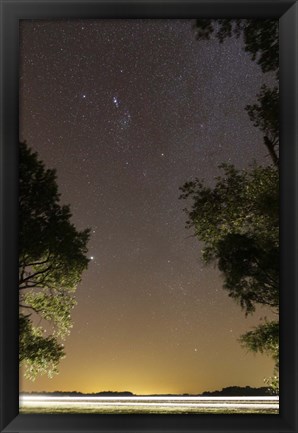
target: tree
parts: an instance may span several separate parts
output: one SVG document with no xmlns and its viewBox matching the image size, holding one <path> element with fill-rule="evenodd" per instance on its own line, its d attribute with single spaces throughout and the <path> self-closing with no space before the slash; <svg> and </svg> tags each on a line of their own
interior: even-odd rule
<svg viewBox="0 0 298 433">
<path fill-rule="evenodd" d="M 240 341 L 244 347 L 248 347 L 251 351 L 270 354 L 275 362 L 274 375 L 266 380 L 266 382 L 270 387 L 274 394 L 279 394 L 279 321 L 264 321 L 266 322 L 256 327 L 252 330 L 241 336 Z"/>
<path fill-rule="evenodd" d="M 193 182 L 188 182 L 181 188 L 182 192 L 181 198 L 192 198 L 193 204 L 190 210 L 185 209 L 189 218 L 186 226 L 195 228 L 195 235 L 204 243 L 203 258 L 206 262 L 215 261 L 224 278 L 224 288 L 229 291 L 229 295 L 238 302 L 247 314 L 254 312 L 257 305 L 266 305 L 278 314 L 279 302 L 279 225 L 278 202 L 279 130 L 279 92 L 277 83 L 271 88 L 265 85 L 261 87 L 256 103 L 245 107 L 250 119 L 262 132 L 264 143 L 274 165 L 270 167 L 254 167 L 247 170 L 239 171 L 232 166 L 223 164 L 224 176 L 216 179 L 216 186 L 212 189 L 204 186 L 203 182 L 197 179 Z M 244 48 L 259 65 L 264 73 L 274 73 L 277 81 L 279 73 L 279 55 L 278 20 L 230 19 L 199 19 L 194 23 L 198 40 L 208 40 L 213 34 L 221 43 L 228 37 L 243 37 Z M 252 351 L 271 354 L 275 362 L 275 375 L 269 381 L 272 388 L 278 393 L 278 368 L 279 346 L 278 333 L 279 325 L 278 320 L 264 323 L 240 337 L 241 343 Z"/>
<path fill-rule="evenodd" d="M 72 326 L 71 317 L 71 311 L 76 303 L 74 295 L 76 287 L 80 281 L 82 272 L 86 269 L 89 261 L 86 256 L 87 250 L 87 243 L 90 233 L 89 229 L 78 231 L 71 222 L 70 206 L 60 204 L 60 196 L 58 189 L 55 170 L 47 169 L 34 152 L 24 143 L 19 143 L 19 267 L 20 345 L 19 356 L 20 364 L 25 367 L 25 376 L 33 380 L 38 375 L 47 373 L 50 377 L 57 372 L 58 363 L 65 355 L 62 342 L 69 333 Z"/>
<path fill-rule="evenodd" d="M 205 244 L 201 254 L 206 264 L 215 261 L 224 276 L 224 288 L 229 291 L 229 296 L 238 301 L 247 314 L 255 311 L 256 304 L 266 305 L 274 309 L 278 309 L 279 301 L 278 266 L 279 261 L 278 176 L 277 170 L 270 166 L 266 167 L 255 166 L 250 170 L 239 171 L 232 165 L 221 164 L 225 176 L 216 178 L 216 184 L 213 189 L 205 186 L 198 178 L 193 182 L 187 182 L 181 189 L 182 193 L 180 197 L 183 199 L 192 198 L 191 210 L 184 209 L 188 216 L 187 227 L 195 229 L 195 235 Z"/>
<path fill-rule="evenodd" d="M 223 287 L 234 300 L 238 302 L 247 315 L 253 313 L 258 305 L 267 306 L 277 314 L 279 309 L 279 203 L 278 184 L 279 180 L 278 171 L 274 166 L 261 167 L 256 165 L 247 170 L 237 170 L 233 165 L 221 164 L 224 175 L 216 178 L 216 183 L 213 188 L 205 186 L 203 181 L 198 179 L 184 184 L 180 198 L 192 200 L 190 209 L 184 209 L 188 217 L 186 227 L 194 229 L 195 236 L 205 244 L 201 254 L 206 263 L 215 262 L 223 277 Z M 261 324 L 258 328 L 243 335 L 241 340 L 250 350 L 269 353 L 274 357 L 277 368 L 278 354 L 278 320 Z"/>
<path fill-rule="evenodd" d="M 234 36 L 238 38 L 242 35 L 244 43 L 244 48 L 246 52 L 250 53 L 252 60 L 257 62 L 264 73 L 270 72 L 274 72 L 277 80 L 279 73 L 279 41 L 278 20 L 234 19 L 221 19 L 217 20 L 207 19 L 197 19 L 195 25 L 196 35 L 199 40 L 209 40 L 213 33 L 221 44 L 226 38 Z M 264 134 L 264 143 L 275 166 L 279 165 L 279 92 L 277 84 L 271 88 L 263 84 L 257 98 L 257 103 L 247 106 L 246 109 L 251 120 Z"/>
</svg>

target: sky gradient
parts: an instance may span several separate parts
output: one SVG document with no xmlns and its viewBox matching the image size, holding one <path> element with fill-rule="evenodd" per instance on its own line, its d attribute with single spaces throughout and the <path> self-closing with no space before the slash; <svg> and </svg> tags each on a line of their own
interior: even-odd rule
<svg viewBox="0 0 298 433">
<path fill-rule="evenodd" d="M 73 328 L 65 343 L 66 358 L 60 363 L 60 374 L 52 379 L 42 377 L 31 383 L 20 376 L 20 391 L 129 391 L 139 394 L 162 393 L 197 393 L 233 385 L 264 386 L 263 379 L 272 374 L 274 363 L 266 356 L 249 354 L 238 342 L 240 335 L 259 323 L 259 318 L 271 315 L 264 308 L 248 318 L 222 288 L 222 280 L 216 268 L 203 265 L 200 258 L 201 243 L 185 227 L 185 202 L 179 200 L 179 187 L 196 176 L 210 184 L 219 172 L 218 165 L 223 162 L 233 163 L 238 168 L 244 168 L 255 159 L 259 163 L 270 164 L 261 134 L 251 123 L 245 110 L 245 105 L 253 103 L 261 85 L 270 80 L 244 51 L 242 41 L 233 38 L 220 45 L 216 39 L 204 42 L 196 40 L 192 20 L 104 20 L 34 21 L 24 20 L 20 26 L 20 140 L 26 140 L 48 167 L 57 169 L 58 184 L 62 202 L 71 206 L 72 221 L 78 229 L 91 228 L 88 256 L 92 258 L 77 290 L 78 304 L 73 312 Z"/>
</svg>

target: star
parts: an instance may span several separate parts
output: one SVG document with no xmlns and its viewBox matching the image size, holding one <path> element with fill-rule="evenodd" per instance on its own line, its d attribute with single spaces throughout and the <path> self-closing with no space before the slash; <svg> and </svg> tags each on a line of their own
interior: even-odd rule
<svg viewBox="0 0 298 433">
<path fill-rule="evenodd" d="M 113 96 L 113 102 L 117 109 L 118 108 L 119 108 L 120 103 L 119 102 L 118 98 L 115 96 Z"/>
</svg>

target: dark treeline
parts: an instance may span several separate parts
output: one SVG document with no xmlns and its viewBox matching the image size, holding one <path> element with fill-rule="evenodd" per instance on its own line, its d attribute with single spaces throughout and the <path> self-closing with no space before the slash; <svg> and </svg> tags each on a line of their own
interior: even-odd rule
<svg viewBox="0 0 298 433">
<path fill-rule="evenodd" d="M 222 389 L 220 391 L 218 390 L 210 392 L 205 392 L 201 395 L 204 396 L 263 396 L 270 395 L 270 389 L 267 388 L 269 387 L 263 387 L 255 388 L 248 386 L 244 387 L 234 386 L 230 386 Z"/>
</svg>

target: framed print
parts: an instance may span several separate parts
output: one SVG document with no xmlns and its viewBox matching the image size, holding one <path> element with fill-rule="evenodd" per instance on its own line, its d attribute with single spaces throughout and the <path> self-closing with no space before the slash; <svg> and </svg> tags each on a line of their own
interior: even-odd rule
<svg viewBox="0 0 298 433">
<path fill-rule="evenodd" d="M 54 2 L 1 1 L 2 54 L 1 219 L 1 432 L 59 431 L 169 431 L 296 431 L 297 369 L 296 176 L 297 114 L 297 1 L 278 1 L 112 2 Z"/>
</svg>

